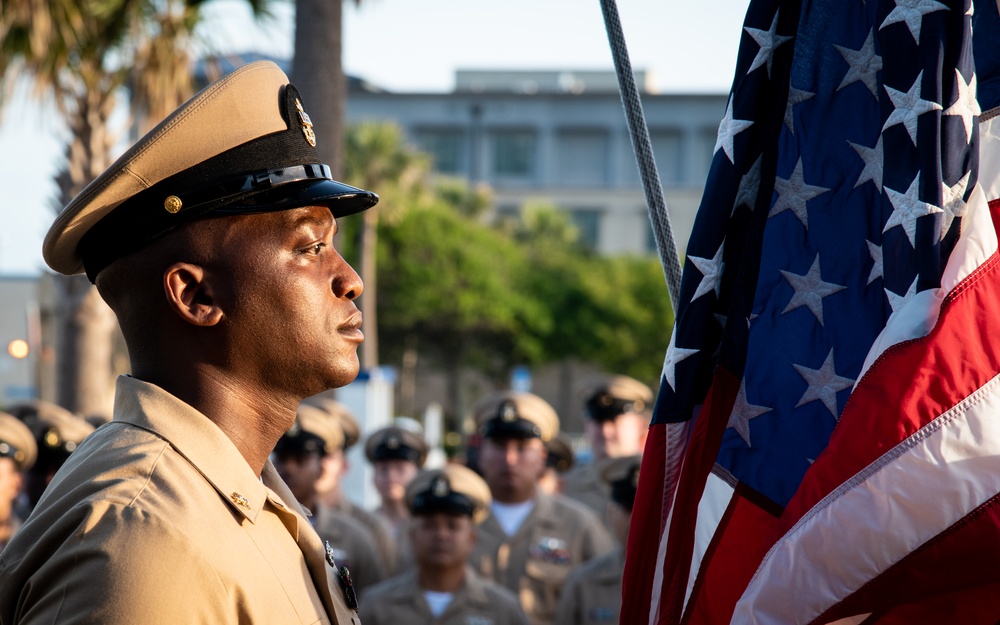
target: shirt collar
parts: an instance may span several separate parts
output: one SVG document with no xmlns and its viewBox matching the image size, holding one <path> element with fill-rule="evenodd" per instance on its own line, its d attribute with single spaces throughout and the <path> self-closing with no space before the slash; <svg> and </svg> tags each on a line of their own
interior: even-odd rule
<svg viewBox="0 0 1000 625">
<path fill-rule="evenodd" d="M 165 440 L 194 466 L 218 492 L 231 508 L 254 523 L 268 496 L 267 489 L 226 434 L 210 419 L 191 406 L 157 386 L 129 376 L 120 376 L 117 380 L 114 413 L 114 420 L 127 423 L 151 431 Z"/>
</svg>

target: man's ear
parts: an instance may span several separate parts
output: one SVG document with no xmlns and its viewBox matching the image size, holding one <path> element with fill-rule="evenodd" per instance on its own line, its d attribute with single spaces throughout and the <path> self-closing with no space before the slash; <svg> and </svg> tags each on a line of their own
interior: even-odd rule
<svg viewBox="0 0 1000 625">
<path fill-rule="evenodd" d="M 219 306 L 211 283 L 202 267 L 188 263 L 179 262 L 171 265 L 164 272 L 163 282 L 168 304 L 183 320 L 193 325 L 205 327 L 217 325 L 223 317 L 223 311 Z"/>
</svg>

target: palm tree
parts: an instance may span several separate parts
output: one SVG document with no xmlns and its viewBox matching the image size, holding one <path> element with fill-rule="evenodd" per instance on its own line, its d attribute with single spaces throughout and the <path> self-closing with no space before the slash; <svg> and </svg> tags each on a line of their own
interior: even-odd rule
<svg viewBox="0 0 1000 625">
<path fill-rule="evenodd" d="M 13 82 L 25 75 L 33 80 L 37 97 L 53 103 L 71 131 L 64 164 L 57 176 L 59 196 L 54 200 L 58 208 L 65 205 L 111 164 L 115 137 L 108 122 L 124 87 L 131 87 L 133 113 L 146 110 L 136 128 L 147 127 L 185 100 L 191 93 L 189 41 L 199 15 L 200 0 L 5 0 L 0 5 L 0 73 L 8 92 Z M 84 277 L 57 278 L 58 313 L 62 319 L 58 401 L 66 407 L 82 412 L 106 411 L 112 395 L 111 344 L 117 325 L 111 312 Z M 248 0 L 256 15 L 263 14 L 265 0 Z"/>
</svg>

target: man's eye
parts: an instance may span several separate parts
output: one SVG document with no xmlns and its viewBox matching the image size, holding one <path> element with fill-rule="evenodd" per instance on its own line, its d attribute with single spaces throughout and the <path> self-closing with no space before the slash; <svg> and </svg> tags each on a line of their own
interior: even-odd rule
<svg viewBox="0 0 1000 625">
<path fill-rule="evenodd" d="M 307 252 L 313 254 L 320 254 L 326 246 L 326 244 L 322 242 L 318 242 L 310 246 L 306 249 Z"/>
</svg>

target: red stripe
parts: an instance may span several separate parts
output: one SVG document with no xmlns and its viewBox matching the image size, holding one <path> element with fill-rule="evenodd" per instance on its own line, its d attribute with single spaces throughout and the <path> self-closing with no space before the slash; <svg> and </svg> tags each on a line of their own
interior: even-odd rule
<svg viewBox="0 0 1000 625">
<path fill-rule="evenodd" d="M 656 570 L 658 544 L 666 518 L 665 511 L 670 502 L 665 500 L 663 490 L 665 482 L 664 460 L 666 452 L 665 424 L 656 424 L 650 427 L 644 449 L 636 495 L 627 542 L 625 567 L 623 577 L 621 623 L 647 623 L 652 596 L 652 585 Z"/>
<path fill-rule="evenodd" d="M 824 623 L 861 613 L 879 612 L 893 605 L 917 605 L 928 614 L 941 614 L 940 610 L 950 610 L 950 614 L 967 614 L 963 601 L 965 588 L 973 592 L 976 606 L 989 606 L 993 621 L 970 620 L 978 611 L 969 614 L 969 619 L 944 618 L 936 621 L 924 619 L 914 622 L 925 623 L 963 623 L 987 622 L 994 625 L 1000 617 L 1000 593 L 984 592 L 983 585 L 1000 585 L 1000 535 L 1000 494 L 915 551 L 816 620 L 815 623 Z M 878 624 L 915 621 L 897 621 L 896 615 L 921 613 L 909 608 L 904 610 L 893 610 L 894 617 L 878 619 Z M 911 604 L 915 596 L 921 599 Z"/>
<path fill-rule="evenodd" d="M 664 583 L 658 625 L 679 623 L 682 614 L 693 551 L 698 506 L 709 474 L 714 464 L 741 381 L 738 377 L 720 367 L 716 371 L 712 384 L 696 424 L 685 460 L 678 488 L 674 513 L 668 537 L 669 547 L 664 565 Z"/>
<path fill-rule="evenodd" d="M 730 622 L 736 604 L 770 546 L 770 540 L 777 517 L 744 497 L 746 489 L 738 486 L 735 494 L 706 553 L 688 604 L 684 625 L 716 625 Z"/>
<path fill-rule="evenodd" d="M 1000 262 L 995 252 L 991 257 L 957 286 L 944 300 L 937 324 L 926 337 L 892 347 L 878 359 L 854 390 L 827 447 L 809 470 L 779 523 L 778 534 L 783 535 L 811 508 L 824 497 L 899 443 L 958 403 L 995 376 L 1000 369 L 1000 341 L 983 340 L 996 335 L 995 323 L 1000 317 Z M 1000 215 L 1000 202 L 994 201 L 989 204 L 996 228 Z M 894 418 L 886 418 L 889 408 Z"/>
</svg>

